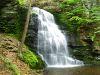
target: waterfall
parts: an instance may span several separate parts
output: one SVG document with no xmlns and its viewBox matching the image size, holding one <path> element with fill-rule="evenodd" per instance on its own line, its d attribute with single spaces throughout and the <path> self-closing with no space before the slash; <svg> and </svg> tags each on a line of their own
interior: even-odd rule
<svg viewBox="0 0 100 75">
<path fill-rule="evenodd" d="M 71 58 L 69 55 L 67 44 L 67 40 L 65 36 L 61 31 L 56 23 L 55 24 L 54 16 L 50 13 L 42 9 L 35 7 L 33 7 L 33 12 L 35 12 L 37 14 L 38 18 L 38 49 L 37 51 L 38 53 L 45 62 L 47 65 L 47 67 L 70 67 L 70 66 L 82 64 L 82 62 L 78 60 Z"/>
</svg>

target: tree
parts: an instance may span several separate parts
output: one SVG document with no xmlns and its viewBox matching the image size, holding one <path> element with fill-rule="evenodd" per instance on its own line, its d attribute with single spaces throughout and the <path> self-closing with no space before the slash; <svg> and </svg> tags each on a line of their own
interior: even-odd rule
<svg viewBox="0 0 100 75">
<path fill-rule="evenodd" d="M 26 36 L 28 28 L 30 16 L 31 10 L 31 0 L 29 0 L 28 4 L 29 2 L 28 9 L 26 20 L 24 30 L 22 35 L 21 42 L 19 46 L 19 53 L 20 55 L 22 51 L 22 47 L 25 41 Z"/>
</svg>

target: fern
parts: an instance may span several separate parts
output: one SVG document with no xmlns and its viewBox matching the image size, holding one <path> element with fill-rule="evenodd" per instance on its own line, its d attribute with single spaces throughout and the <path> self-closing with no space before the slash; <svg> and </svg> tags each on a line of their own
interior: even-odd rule
<svg viewBox="0 0 100 75">
<path fill-rule="evenodd" d="M 91 18 L 95 20 L 96 21 L 100 21 L 100 6 L 96 6 L 92 8 L 91 11 Z"/>
<path fill-rule="evenodd" d="M 96 34 L 100 33 L 100 27 L 97 27 L 94 33 Z"/>
</svg>

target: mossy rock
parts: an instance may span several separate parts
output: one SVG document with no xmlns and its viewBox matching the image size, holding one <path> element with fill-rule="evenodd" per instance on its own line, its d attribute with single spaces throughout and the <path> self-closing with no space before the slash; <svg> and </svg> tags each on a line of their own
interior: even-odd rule
<svg viewBox="0 0 100 75">
<path fill-rule="evenodd" d="M 39 56 L 32 52 L 28 50 L 22 52 L 22 56 L 20 56 L 21 60 L 28 64 L 32 69 L 42 69 L 44 67 L 44 63 Z"/>
</svg>

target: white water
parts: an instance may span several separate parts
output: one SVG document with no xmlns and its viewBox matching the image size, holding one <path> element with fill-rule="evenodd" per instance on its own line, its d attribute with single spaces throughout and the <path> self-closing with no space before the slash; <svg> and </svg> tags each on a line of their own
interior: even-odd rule
<svg viewBox="0 0 100 75">
<path fill-rule="evenodd" d="M 50 13 L 42 9 L 36 8 L 38 7 L 33 7 L 33 11 L 38 15 L 38 23 L 39 21 L 38 30 L 38 53 L 45 62 L 47 65 L 47 67 L 71 67 L 76 66 L 82 64 L 82 62 L 78 60 L 74 59 L 70 57 L 69 58 L 69 54 L 67 46 L 67 41 L 65 36 L 58 27 L 59 26 L 55 23 L 54 16 Z"/>
</svg>

